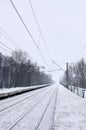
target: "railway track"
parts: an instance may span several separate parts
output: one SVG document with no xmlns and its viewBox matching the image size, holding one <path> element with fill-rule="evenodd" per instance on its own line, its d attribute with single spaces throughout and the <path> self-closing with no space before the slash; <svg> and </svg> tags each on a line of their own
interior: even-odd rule
<svg viewBox="0 0 86 130">
<path fill-rule="evenodd" d="M 46 125 L 46 117 L 48 117 L 48 121 L 50 120 L 49 124 L 46 126 L 49 126 L 45 128 L 46 130 L 50 130 L 47 128 L 51 128 L 52 125 L 53 127 L 54 108 L 55 102 L 54 104 L 56 97 L 55 99 L 56 95 L 56 86 L 53 86 L 43 89 L 39 92 L 39 91 L 33 94 L 30 95 L 28 95 L 33 97 L 30 98 L 20 102 L 15 105 L 13 105 L 13 106 L 6 109 L 1 112 L 0 113 L 1 118 L 0 123 L 0 129 L 3 130 L 40 130 L 38 129 L 43 130 L 44 130 L 44 129 L 40 129 L 45 125 Z M 50 110 L 52 107 L 52 111 Z M 23 129 L 22 127 L 23 124 Z M 31 95 L 35 95 L 33 96 Z"/>
<path fill-rule="evenodd" d="M 45 98 L 47 97 L 45 96 L 47 96 L 50 91 L 48 92 L 47 93 L 47 94 L 46 94 L 36 103 L 30 108 L 28 108 L 28 110 L 23 113 L 9 128 L 5 129 L 7 130 L 13 130 L 13 129 L 22 119 L 34 109 L 35 109 L 38 104 Z"/>
<path fill-rule="evenodd" d="M 26 97 L 26 96 L 23 99 L 19 99 L 19 97 L 18 98 L 11 101 L 9 101 L 0 105 L 0 112 L 4 111 L 5 110 L 15 105 L 16 105 L 28 99 L 30 99 L 32 98 L 38 94 L 46 90 L 42 90 L 36 93 Z M 2 108 L 2 106 L 8 103 L 12 102 L 12 104 Z M 16 101 L 15 104 L 14 101 Z M 18 99 L 19 99 L 19 100 Z"/>
<path fill-rule="evenodd" d="M 4 104 L 8 103 L 12 101 L 12 102 L 20 98 L 28 96 L 28 92 L 24 93 L 22 93 L 22 94 L 11 97 L 5 98 L 7 99 L 0 100 L 0 106 Z M 39 89 L 34 90 L 36 91 L 30 91 L 29 94 L 33 92 L 34 93 L 37 91 L 41 90 Z M 42 89 L 41 87 L 42 90 L 46 88 L 44 86 Z M 4 103 L 3 104 L 3 102 L 4 102 Z"/>
<path fill-rule="evenodd" d="M 34 130 L 40 130 L 41 129 L 40 126 L 47 111 L 50 104 L 52 100 L 56 90 L 55 90 L 52 95 L 48 103 L 45 108 L 45 109 L 42 114 L 42 115 L 37 123 L 36 128 L 35 126 Z"/>
<path fill-rule="evenodd" d="M 39 89 L 52 85 L 50 84 L 44 84 L 46 85 L 41 85 L 29 87 L 24 88 L 16 90 L 16 88 L 14 91 L 10 91 L 5 93 L 0 93 L 0 100 L 3 99 L 10 97 L 12 97 L 16 95 L 20 95 L 20 94 L 28 92 Z"/>
</svg>

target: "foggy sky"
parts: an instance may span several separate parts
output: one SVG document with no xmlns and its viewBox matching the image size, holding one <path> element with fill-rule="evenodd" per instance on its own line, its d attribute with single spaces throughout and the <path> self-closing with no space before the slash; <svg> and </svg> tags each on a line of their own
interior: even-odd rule
<svg viewBox="0 0 86 130">
<path fill-rule="evenodd" d="M 64 69 L 65 67 L 66 62 L 74 62 L 78 60 L 83 57 L 86 59 L 85 57 L 86 53 L 86 44 L 85 46 L 86 40 L 86 1 L 84 0 L 57 0 L 31 0 L 34 9 L 36 14 L 42 31 L 45 38 L 49 53 L 50 53 L 52 59 L 59 63 Z M 0 27 L 2 28 L 11 35 L 14 40 L 18 43 L 17 46 L 28 53 L 30 53 L 29 54 L 33 61 L 37 61 L 39 65 L 46 66 L 46 69 L 49 70 L 53 67 L 54 70 L 57 67 L 54 65 L 52 65 L 44 46 L 43 43 L 42 39 L 40 37 L 40 44 L 39 41 L 39 36 L 40 34 L 36 23 L 33 15 L 32 11 L 28 2 L 28 0 L 13 0 L 17 8 L 31 32 L 37 44 L 40 48 L 49 65 L 47 67 L 40 55 L 32 41 L 30 37 L 27 33 L 24 27 L 16 13 L 9 1 L 10 0 L 0 0 Z M 5 38 L 0 34 L 0 41 L 2 41 L 7 45 L 13 49 L 15 49 L 15 47 Z M 83 50 L 80 54 L 80 51 L 83 47 Z M 3 53 L 7 54 L 4 52 L 3 52 Z"/>
</svg>

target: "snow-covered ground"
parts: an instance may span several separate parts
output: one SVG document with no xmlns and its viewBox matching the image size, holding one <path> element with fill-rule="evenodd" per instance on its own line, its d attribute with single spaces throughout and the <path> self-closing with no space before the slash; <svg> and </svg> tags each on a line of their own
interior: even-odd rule
<svg viewBox="0 0 86 130">
<path fill-rule="evenodd" d="M 58 85 L 58 95 L 57 99 L 56 112 L 54 123 L 54 130 L 86 130 L 86 99 L 84 98 L 82 98 L 73 93 L 69 90 L 60 85 Z"/>
<path fill-rule="evenodd" d="M 84 88 L 76 87 L 72 86 L 68 86 L 68 90 L 69 88 L 71 92 L 72 89 L 72 93 L 73 92 L 82 97 L 84 97 L 82 96 L 86 97 L 86 89 Z"/>
<path fill-rule="evenodd" d="M 25 93 L 21 95 L 20 95 L 10 98 L 3 100 L 0 101 L 0 130 L 39 130 L 37 129 L 44 130 L 50 130 L 53 125 L 53 117 L 55 100 L 56 96 L 56 92 L 57 88 L 56 85 L 51 85 L 51 86 L 40 89 L 33 91 Z"/>
<path fill-rule="evenodd" d="M 74 93 L 60 85 L 57 87 L 56 83 L 55 85 L 51 85 L 51 87 L 47 87 L 33 91 L 20 95 L 3 100 L 0 101 L 0 130 L 40 130 L 38 129 L 43 130 L 86 130 L 86 99 L 78 96 Z M 55 105 L 56 102 L 56 107 Z M 55 114 L 55 119 L 54 117 Z"/>
</svg>

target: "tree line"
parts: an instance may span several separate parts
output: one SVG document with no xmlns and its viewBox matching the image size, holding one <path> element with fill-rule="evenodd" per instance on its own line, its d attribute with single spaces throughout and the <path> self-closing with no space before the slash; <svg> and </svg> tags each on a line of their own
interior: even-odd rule
<svg viewBox="0 0 86 130">
<path fill-rule="evenodd" d="M 51 75 L 48 75 L 46 74 L 42 71 L 40 71 L 40 67 L 36 64 L 38 63 L 34 63 L 28 58 L 27 53 L 20 50 L 19 50 L 12 52 L 12 55 L 10 56 L 6 56 L 1 53 L 0 54 L 0 88 L 6 88 L 17 87 L 21 87 L 35 85 L 51 83 L 52 81 Z"/>
<path fill-rule="evenodd" d="M 65 85 L 78 87 L 82 88 L 86 88 L 86 63 L 84 59 L 81 59 L 81 60 L 74 64 L 69 64 L 68 69 L 69 70 L 66 70 L 63 77 L 60 82 L 62 82 L 60 83 L 64 85 L 67 86 Z M 67 74 L 68 72 L 68 76 Z"/>
</svg>

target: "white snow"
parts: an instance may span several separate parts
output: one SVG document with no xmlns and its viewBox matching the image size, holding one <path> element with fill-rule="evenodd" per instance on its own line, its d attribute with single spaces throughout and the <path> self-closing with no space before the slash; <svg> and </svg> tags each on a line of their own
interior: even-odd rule
<svg viewBox="0 0 86 130">
<path fill-rule="evenodd" d="M 6 89 L 6 88 L 2 88 L 2 89 L 0 89 L 0 94 L 9 93 L 9 92 L 13 92 L 18 90 L 28 89 L 28 88 L 35 88 L 35 87 L 40 87 L 45 85 L 36 85 L 36 86 L 29 86 L 29 87 L 16 87 L 16 88 L 8 88 Z M 46 85 L 46 84 L 45 84 Z"/>
<path fill-rule="evenodd" d="M 68 86 L 68 87 L 71 91 L 72 88 L 72 92 L 73 92 L 82 97 L 83 97 L 83 91 L 84 93 L 84 97 L 86 97 L 86 89 L 84 88 L 76 87 L 72 86 Z"/>
<path fill-rule="evenodd" d="M 38 94 L 19 103 L 1 112 L 0 113 L 0 130 L 9 130 L 6 128 L 9 128 L 22 114 L 23 113 L 31 109 L 31 110 L 16 126 L 12 129 L 15 130 L 20 130 L 18 129 L 25 130 L 34 130 L 35 127 L 41 118 L 42 115 L 50 98 L 56 87 L 56 85 L 52 85 L 51 87 L 47 87 L 40 90 L 33 91 L 28 93 L 7 99 L 0 101 L 0 107 L 1 109 L 10 105 L 13 103 L 20 101 L 20 99 L 22 99 L 32 95 L 36 93 L 38 93 Z M 58 90 L 56 107 L 54 123 L 53 128 L 53 130 L 86 130 L 86 98 L 81 98 L 83 97 L 78 96 L 74 93 L 60 85 L 58 85 Z M 53 118 L 55 99 L 55 95 L 54 95 L 46 113 L 42 121 L 43 121 L 40 126 L 40 130 L 52 130 L 51 127 L 53 122 Z M 33 105 L 37 103 L 42 97 L 46 97 L 33 109 L 32 110 Z"/>
<path fill-rule="evenodd" d="M 84 98 L 82 98 L 73 93 L 69 90 L 60 85 L 58 87 L 58 95 L 57 99 L 56 112 L 54 123 L 54 130 L 86 130 L 86 99 Z"/>
<path fill-rule="evenodd" d="M 24 89 L 26 87 L 18 87 L 16 88 L 9 88 L 5 89 L 7 88 L 0 89 L 0 94 L 5 93 L 12 92 L 16 90 Z"/>
<path fill-rule="evenodd" d="M 53 97 L 50 104 L 45 116 L 44 115 L 43 121 L 40 126 L 40 130 L 48 130 L 50 129 L 53 122 L 53 110 L 55 97 L 56 89 L 56 85 L 51 85 L 51 87 L 47 87 L 40 89 L 39 89 L 35 91 L 28 92 L 28 93 L 17 96 L 10 98 L 0 101 L 0 108 L 1 110 L 3 109 L 5 110 L 4 111 L 0 111 L 0 130 L 9 130 L 12 125 L 18 120 L 22 118 L 25 113 L 27 113 L 24 118 L 17 123 L 12 129 L 13 130 L 34 130 L 38 124 L 41 119 L 47 105 L 53 94 Z M 22 100 L 21 99 L 25 98 L 24 99 L 26 99 L 21 102 L 18 101 Z M 11 105 L 17 102 L 19 102 L 20 103 L 18 103 L 14 105 Z M 31 95 L 35 95 L 33 96 L 31 98 Z M 5 107 L 7 109 L 4 109 Z M 7 107 L 10 106 L 12 107 Z M 28 97 L 30 98 L 27 98 Z"/>
</svg>

